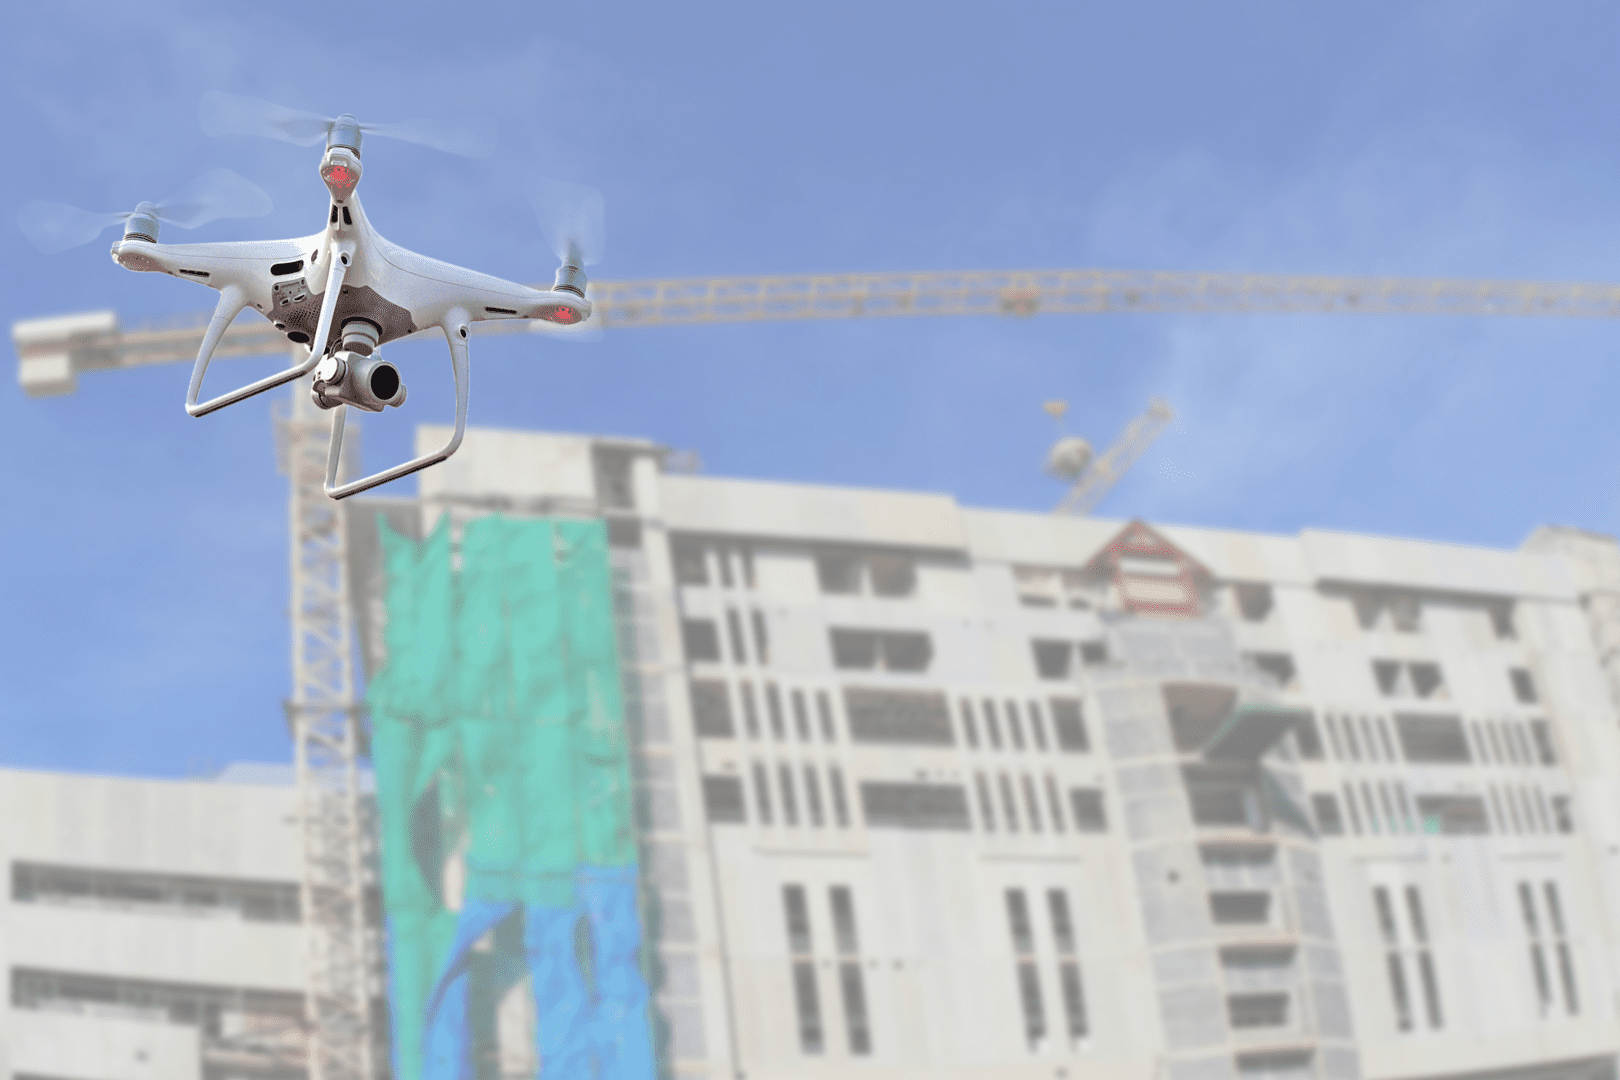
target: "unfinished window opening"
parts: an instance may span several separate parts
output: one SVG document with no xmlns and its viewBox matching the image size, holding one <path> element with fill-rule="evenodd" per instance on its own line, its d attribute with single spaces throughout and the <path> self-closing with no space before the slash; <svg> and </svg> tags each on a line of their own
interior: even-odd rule
<svg viewBox="0 0 1620 1080">
<path fill-rule="evenodd" d="M 972 828 L 965 788 L 959 785 L 935 783 L 892 781 L 862 781 L 860 787 L 862 808 L 868 827 L 950 831 L 966 831 Z"/>
<path fill-rule="evenodd" d="M 1345 759 L 1341 737 L 1336 715 L 1326 714 L 1324 720 L 1333 759 L 1341 761 Z"/>
<path fill-rule="evenodd" d="M 1279 689 L 1287 691 L 1297 691 L 1299 687 L 1297 671 L 1291 654 L 1278 652 L 1257 652 L 1245 654 L 1245 658 L 1252 668 L 1267 678 Z"/>
<path fill-rule="evenodd" d="M 1347 781 L 1343 786 L 1342 791 L 1345 805 L 1353 832 L 1359 836 L 1363 831 L 1362 820 L 1357 806 L 1353 789 Z"/>
<path fill-rule="evenodd" d="M 1322 760 L 1324 755 L 1324 749 L 1313 713 L 1304 713 L 1293 728 L 1293 735 L 1297 749 L 1301 757 L 1308 760 Z"/>
<path fill-rule="evenodd" d="M 987 832 L 994 832 L 996 828 L 994 805 L 990 793 L 990 788 L 983 772 L 975 774 L 975 790 L 979 811 L 981 828 Z"/>
<path fill-rule="evenodd" d="M 1516 701 L 1523 704 L 1534 704 L 1540 702 L 1535 682 L 1530 671 L 1524 668 L 1510 668 L 1509 673 L 1510 679 Z"/>
<path fill-rule="evenodd" d="M 849 1051 L 852 1055 L 863 1056 L 871 1053 L 872 1041 L 865 994 L 855 913 L 851 891 L 847 886 L 833 886 L 829 895 L 840 962 L 840 986 L 846 1026 L 846 1034 Z"/>
<path fill-rule="evenodd" d="M 1255 890 L 1219 890 L 1209 892 L 1209 902 L 1212 921 L 1218 925 L 1267 925 L 1270 921 L 1271 895 L 1269 891 Z"/>
<path fill-rule="evenodd" d="M 726 624 L 728 632 L 728 642 L 730 649 L 732 662 L 740 665 L 748 663 L 740 617 L 735 609 L 726 609 Z"/>
<path fill-rule="evenodd" d="M 1061 590 L 1058 570 L 1021 567 L 1014 569 L 1015 583 L 1022 606 L 1041 608 L 1056 608 L 1061 602 Z"/>
<path fill-rule="evenodd" d="M 1407 696 L 1408 688 L 1405 677 L 1405 669 L 1403 664 L 1394 661 L 1374 660 L 1372 664 L 1375 680 L 1382 695 L 1388 697 Z"/>
<path fill-rule="evenodd" d="M 1490 832 L 1484 798 L 1478 795 L 1452 794 L 1448 795 L 1419 795 L 1417 799 L 1418 813 L 1422 820 L 1424 833 L 1442 835 L 1484 835 Z"/>
<path fill-rule="evenodd" d="M 841 767 L 831 766 L 829 770 L 829 787 L 835 824 L 841 828 L 847 828 L 850 823 L 848 802 Z"/>
<path fill-rule="evenodd" d="M 1003 773 L 998 776 L 998 787 L 1001 795 L 1002 809 L 1007 825 L 1007 831 L 1015 833 L 1020 831 L 1020 825 L 1016 801 L 1012 784 L 1007 775 Z"/>
<path fill-rule="evenodd" d="M 1408 665 L 1412 689 L 1416 697 L 1420 699 L 1444 698 L 1449 697 L 1440 667 L 1432 663 L 1413 663 Z"/>
<path fill-rule="evenodd" d="M 1311 796 L 1312 806 L 1318 829 L 1324 835 L 1342 835 L 1344 831 L 1344 824 L 1340 814 L 1337 797 L 1330 793 L 1316 793 Z"/>
<path fill-rule="evenodd" d="M 900 691 L 871 688 L 847 687 L 844 691 L 844 701 L 850 736 L 856 742 L 920 745 L 949 746 L 954 744 L 947 699 L 943 693 L 916 691 Z"/>
<path fill-rule="evenodd" d="M 814 766 L 806 764 L 803 768 L 803 779 L 807 814 L 810 825 L 815 828 L 821 828 L 824 824 L 823 806 L 818 773 Z"/>
<path fill-rule="evenodd" d="M 1544 896 L 1548 918 L 1548 926 L 1553 940 L 1559 968 L 1560 981 L 1566 1013 L 1572 1017 L 1579 1013 L 1579 1002 L 1574 967 L 1557 887 L 1553 881 L 1545 881 L 1544 886 Z"/>
<path fill-rule="evenodd" d="M 1005 712 L 1011 742 L 1014 749 L 1020 751 L 1025 750 L 1025 740 L 1024 731 L 1017 705 L 1012 701 L 1006 701 L 1005 706 Z"/>
<path fill-rule="evenodd" d="M 808 742 L 812 739 L 807 709 L 803 691 L 795 688 L 791 693 L 791 703 L 796 737 L 802 742 Z"/>
<path fill-rule="evenodd" d="M 1416 960 L 1423 992 L 1427 1022 L 1430 1028 L 1437 1030 L 1443 1026 L 1439 986 L 1429 945 L 1429 934 L 1420 891 L 1415 885 L 1408 885 L 1405 890 L 1408 912 L 1409 925 L 1416 948 Z"/>
<path fill-rule="evenodd" d="M 610 509 L 631 510 L 635 506 L 632 470 L 633 454 L 627 449 L 598 444 L 593 447 L 593 459 L 597 500 L 603 506 Z"/>
<path fill-rule="evenodd" d="M 923 632 L 895 631 L 877 631 L 835 628 L 829 631 L 834 662 L 837 667 L 848 670 L 873 670 L 897 672 L 921 672 L 927 670 L 932 660 L 932 646 L 930 636 Z"/>
<path fill-rule="evenodd" d="M 873 594 L 883 597 L 909 597 L 915 592 L 917 580 L 914 560 L 906 556 L 894 554 L 875 554 L 868 557 L 868 568 Z"/>
<path fill-rule="evenodd" d="M 792 770 L 786 763 L 778 766 L 778 779 L 783 822 L 787 827 L 797 827 L 799 823 L 798 804 Z"/>
<path fill-rule="evenodd" d="M 706 561 L 706 549 L 700 542 L 684 537 L 676 537 L 671 539 L 671 554 L 675 578 L 678 584 L 700 586 L 706 586 L 709 582 Z"/>
<path fill-rule="evenodd" d="M 1073 667 L 1074 645 L 1067 641 L 1037 639 L 1031 642 L 1037 675 L 1042 679 L 1059 680 L 1069 678 Z"/>
<path fill-rule="evenodd" d="M 728 693 L 726 684 L 718 680 L 695 679 L 690 682 L 691 703 L 695 730 L 700 737 L 732 738 L 734 733 Z"/>
<path fill-rule="evenodd" d="M 1058 969 L 1060 988 L 1063 1000 L 1066 1033 L 1072 1042 L 1086 1038 L 1089 1029 L 1085 998 L 1077 956 L 1078 952 L 1067 894 L 1063 889 L 1050 889 L 1047 894 L 1049 914 L 1054 945 L 1059 957 Z"/>
<path fill-rule="evenodd" d="M 768 665 L 770 661 L 770 642 L 767 623 L 764 614 L 756 609 L 751 612 L 751 618 L 755 655 L 760 665 Z"/>
<path fill-rule="evenodd" d="M 960 704 L 961 723 L 965 742 L 968 747 L 976 749 L 980 744 L 971 701 L 964 699 Z"/>
<path fill-rule="evenodd" d="M 1574 824 L 1570 798 L 1566 796 L 1554 795 L 1551 800 L 1553 812 L 1558 831 L 1563 834 L 1569 834 L 1574 832 Z"/>
<path fill-rule="evenodd" d="M 759 720 L 754 688 L 751 683 L 744 681 L 739 686 L 742 701 L 745 731 L 748 737 L 757 739 L 760 735 Z"/>
<path fill-rule="evenodd" d="M 824 691 L 817 690 L 816 696 L 817 713 L 823 739 L 830 744 L 836 741 L 836 734 L 831 705 L 829 695 Z"/>
<path fill-rule="evenodd" d="M 1381 885 L 1373 888 L 1373 900 L 1378 924 L 1386 951 L 1386 967 L 1390 986 L 1391 1000 L 1398 1031 L 1405 1032 L 1412 1030 L 1413 1016 L 1406 978 L 1404 961 L 1401 953 L 1399 933 L 1388 889 Z"/>
<path fill-rule="evenodd" d="M 1501 640 L 1513 640 L 1517 639 L 1514 606 L 1512 602 L 1506 602 L 1491 605 L 1488 610 L 1493 631 L 1496 637 Z"/>
<path fill-rule="evenodd" d="M 1244 620 L 1250 622 L 1264 622 L 1272 612 L 1274 602 L 1272 588 L 1269 584 L 1259 583 L 1238 583 L 1233 586 L 1239 612 Z"/>
<path fill-rule="evenodd" d="M 1085 753 L 1090 751 L 1088 731 L 1085 724 L 1080 699 L 1055 697 L 1048 700 L 1056 742 L 1061 751 L 1076 753 Z"/>
<path fill-rule="evenodd" d="M 12 867 L 12 897 L 13 902 L 137 911 L 152 914 L 231 916 L 254 922 L 298 923 L 301 918 L 300 889 L 296 883 L 95 869 L 16 861 Z"/>
<path fill-rule="evenodd" d="M 1061 833 L 1066 832 L 1066 823 L 1064 817 L 1061 793 L 1056 778 L 1049 773 L 1044 776 L 1044 785 L 1047 797 L 1048 809 L 1052 819 L 1054 831 Z"/>
<path fill-rule="evenodd" d="M 1025 892 L 1021 889 L 1007 889 L 1004 895 L 1015 960 L 1015 980 L 1021 1008 L 1026 1045 L 1032 1051 L 1039 1051 L 1046 1034 L 1046 1022 L 1036 961 L 1032 928 Z"/>
<path fill-rule="evenodd" d="M 711 824 L 746 823 L 746 814 L 742 782 L 737 776 L 707 775 L 703 777 L 703 793 L 706 816 Z"/>
<path fill-rule="evenodd" d="M 1347 753 L 1350 760 L 1359 762 L 1362 758 L 1361 745 L 1357 735 L 1355 724 L 1356 718 L 1351 716 L 1341 717 Z"/>
<path fill-rule="evenodd" d="M 716 624 L 712 619 L 689 618 L 682 621 L 682 631 L 683 645 L 689 662 L 718 662 L 721 658 L 719 636 Z"/>
<path fill-rule="evenodd" d="M 756 813 L 761 824 L 769 825 L 773 823 L 772 802 L 767 769 L 763 763 L 755 762 L 752 766 Z"/>
<path fill-rule="evenodd" d="M 1529 941 L 1530 961 L 1538 1005 L 1538 1014 L 1544 1018 L 1553 1008 L 1553 995 L 1544 953 L 1533 887 L 1529 881 L 1522 881 L 1517 885 L 1521 911 Z"/>
<path fill-rule="evenodd" d="M 1532 720 L 1529 725 L 1537 759 L 1542 766 L 1555 766 L 1558 760 L 1555 750 L 1551 728 L 1548 722 L 1544 720 Z"/>
<path fill-rule="evenodd" d="M 1089 667 L 1109 664 L 1110 655 L 1106 639 L 1099 639 L 1090 641 L 1084 641 L 1079 644 L 1080 654 L 1082 664 Z"/>
<path fill-rule="evenodd" d="M 1289 995 L 1281 992 L 1231 993 L 1227 998 L 1228 1020 L 1233 1029 L 1245 1029 L 1286 1026 L 1288 1022 Z"/>
<path fill-rule="evenodd" d="M 1030 775 L 1026 773 L 1021 778 L 1021 784 L 1025 799 L 1026 814 L 1032 832 L 1039 833 L 1043 831 L 1043 817 L 1035 784 Z"/>
<path fill-rule="evenodd" d="M 840 552 L 821 552 L 816 557 L 816 568 L 821 591 L 828 594 L 841 595 L 853 595 L 861 592 L 861 559 L 852 553 Z"/>
<path fill-rule="evenodd" d="M 1170 683 L 1163 686 L 1162 693 L 1176 750 L 1186 753 L 1200 751 L 1230 715 L 1236 702 L 1236 691 L 1226 687 L 1198 684 Z"/>
<path fill-rule="evenodd" d="M 1409 714 L 1397 714 L 1394 718 L 1396 731 L 1402 752 L 1407 761 L 1416 764 L 1470 764 L 1472 759 L 1462 722 L 1459 717 Z"/>
<path fill-rule="evenodd" d="M 1076 829 L 1082 832 L 1102 833 L 1107 831 L 1107 819 L 1105 810 L 1104 793 L 1101 788 L 1071 788 L 1070 793 L 1070 804 Z"/>
<path fill-rule="evenodd" d="M 1376 725 L 1379 738 L 1386 760 L 1394 762 L 1399 760 L 1396 753 L 1386 720 L 1379 716 L 1376 720 Z"/>
<path fill-rule="evenodd" d="M 1389 612 L 1391 625 L 1395 631 L 1406 633 L 1417 633 L 1421 631 L 1421 604 L 1416 595 L 1397 593 L 1389 596 L 1385 602 Z"/>
<path fill-rule="evenodd" d="M 1044 752 L 1048 749 L 1047 737 L 1039 706 L 1036 702 L 1030 702 L 1026 705 L 1033 742 L 1036 750 Z"/>
<path fill-rule="evenodd" d="M 1223 764 L 1206 763 L 1184 766 L 1182 772 L 1194 823 L 1201 827 L 1256 829 L 1263 827 L 1253 783 L 1252 770 L 1242 766 Z"/>
<path fill-rule="evenodd" d="M 775 682 L 765 684 L 765 695 L 768 717 L 772 734 L 776 739 L 781 740 L 785 739 L 785 728 L 780 691 Z"/>
<path fill-rule="evenodd" d="M 1002 746 L 1001 731 L 994 702 L 985 698 L 982 702 L 982 708 L 988 740 L 992 749 L 1000 750 Z"/>
<path fill-rule="evenodd" d="M 801 1052 L 810 1055 L 820 1055 L 824 1049 L 824 1037 L 813 952 L 808 906 L 804 886 L 791 883 L 783 888 L 784 913 L 787 931 Z"/>
</svg>

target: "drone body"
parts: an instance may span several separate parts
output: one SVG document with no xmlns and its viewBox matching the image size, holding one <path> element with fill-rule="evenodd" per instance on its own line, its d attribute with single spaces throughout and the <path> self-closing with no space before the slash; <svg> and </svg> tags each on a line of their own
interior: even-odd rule
<svg viewBox="0 0 1620 1080">
<path fill-rule="evenodd" d="M 387 241 L 372 228 L 355 193 L 360 179 L 360 125 L 347 114 L 330 123 L 320 171 L 331 197 L 324 230 L 303 238 L 272 241 L 170 245 L 158 243 L 159 210 L 147 202 L 125 218 L 125 235 L 111 247 L 112 260 L 132 271 L 164 273 L 205 284 L 221 294 L 193 370 L 185 408 L 197 417 L 312 373 L 313 401 L 322 409 L 335 409 L 326 483 L 327 495 L 340 499 L 440 462 L 456 451 L 464 432 L 468 391 L 467 339 L 470 325 L 476 321 L 526 319 L 573 326 L 591 317 L 579 244 L 566 240 L 554 289 L 538 290 L 426 257 Z M 376 351 L 385 344 L 436 327 L 444 334 L 450 349 L 457 399 L 455 434 L 441 450 L 346 484 L 336 483 L 346 406 L 376 412 L 402 403 L 406 392 L 398 371 Z M 294 344 L 309 346 L 308 358 L 292 368 L 212 399 L 198 401 L 211 355 L 231 322 L 249 307 L 266 318 Z"/>
</svg>

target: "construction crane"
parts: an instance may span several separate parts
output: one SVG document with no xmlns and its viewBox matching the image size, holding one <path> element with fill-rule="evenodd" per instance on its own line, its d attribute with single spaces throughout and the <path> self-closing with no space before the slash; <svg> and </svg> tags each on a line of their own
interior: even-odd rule
<svg viewBox="0 0 1620 1080">
<path fill-rule="evenodd" d="M 1302 276 L 1237 273 L 1074 270 L 845 274 L 593 282 L 590 292 L 597 321 L 606 328 L 757 321 L 921 316 L 1140 313 L 1316 313 L 1620 317 L 1620 285 Z M 364 911 L 371 838 L 360 788 L 356 688 L 344 531 L 338 509 L 322 492 L 326 427 L 295 383 L 293 402 L 276 420 L 281 463 L 290 480 L 291 612 L 294 685 L 287 709 L 293 733 L 302 844 L 310 1080 L 373 1080 L 371 1000 L 376 985 Z M 81 374 L 194 359 L 209 315 L 124 327 L 111 310 L 16 323 L 13 329 L 20 385 L 32 396 L 72 393 Z M 1171 419 L 1168 407 L 1156 403 L 1114 446 L 1081 467 L 1060 512 L 1087 512 Z M 267 323 L 255 319 L 232 324 L 215 354 L 218 358 L 260 356 L 285 351 L 289 344 Z M 525 323 L 497 321 L 474 324 L 477 333 L 521 332 Z"/>
<path fill-rule="evenodd" d="M 1088 514 L 1159 436 L 1174 418 L 1174 412 L 1165 401 L 1155 398 L 1147 411 L 1130 422 L 1121 437 L 1100 455 L 1093 455 L 1090 444 L 1081 437 L 1061 436 L 1048 454 L 1047 472 L 1056 478 L 1071 483 L 1071 488 L 1055 508 L 1053 513 L 1080 516 Z M 1042 406 L 1059 424 L 1068 407 L 1064 401 L 1049 401 Z"/>
</svg>

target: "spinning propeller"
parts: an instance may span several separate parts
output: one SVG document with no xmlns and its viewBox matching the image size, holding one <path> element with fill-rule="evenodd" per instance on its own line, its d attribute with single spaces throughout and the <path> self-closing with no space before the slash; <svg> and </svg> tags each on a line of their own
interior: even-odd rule
<svg viewBox="0 0 1620 1080">
<path fill-rule="evenodd" d="M 358 124 L 350 115 L 332 118 L 288 108 L 253 97 L 210 91 L 202 96 L 200 111 L 201 127 L 211 136 L 257 135 L 301 146 L 311 146 L 325 141 L 336 125 L 354 126 L 362 134 L 390 138 L 425 146 L 461 156 L 481 158 L 492 154 L 496 135 L 494 121 L 483 118 L 470 118 L 453 121 L 415 119 L 389 124 Z"/>
<path fill-rule="evenodd" d="M 601 262 L 605 248 L 604 202 L 600 192 L 587 186 L 546 177 L 534 177 L 527 185 L 527 193 L 541 231 L 560 262 L 553 289 L 577 293 L 582 298 L 588 286 L 583 267 Z M 600 337 L 601 320 L 592 320 L 574 327 L 561 323 L 534 322 L 535 331 L 581 340 L 594 340 Z"/>
<path fill-rule="evenodd" d="M 272 209 L 272 200 L 264 190 L 230 169 L 218 168 L 202 174 L 171 197 L 158 203 L 142 202 L 131 212 L 97 213 L 58 203 L 30 202 L 24 205 L 17 218 L 20 229 L 41 253 L 52 254 L 88 243 L 112 224 L 127 224 L 133 233 L 156 241 L 160 223 L 190 230 L 218 219 L 266 216 Z"/>
</svg>

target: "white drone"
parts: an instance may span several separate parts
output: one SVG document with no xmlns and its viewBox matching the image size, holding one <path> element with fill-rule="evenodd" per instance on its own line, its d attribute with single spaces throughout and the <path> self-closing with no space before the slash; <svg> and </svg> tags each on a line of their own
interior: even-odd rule
<svg viewBox="0 0 1620 1080">
<path fill-rule="evenodd" d="M 564 327 L 584 323 L 592 314 L 583 267 L 601 248 L 601 200 L 591 190 L 555 181 L 542 182 L 532 196 L 562 261 L 551 291 L 541 291 L 416 254 L 382 238 L 369 223 L 358 200 L 362 134 L 393 137 L 471 156 L 486 154 L 490 139 L 469 128 L 419 121 L 384 126 L 362 125 L 350 114 L 332 119 L 216 91 L 202 99 L 202 126 L 211 135 L 259 134 L 306 146 L 326 142 L 319 172 L 332 198 L 323 231 L 300 239 L 180 245 L 158 244 L 160 222 L 189 229 L 219 218 L 257 216 L 270 212 L 265 192 L 230 170 L 212 170 L 165 204 L 141 202 L 132 213 L 98 215 L 57 204 L 29 203 L 18 222 L 42 250 L 60 250 L 89 241 L 109 225 L 122 220 L 125 234 L 111 248 L 112 259 L 129 270 L 160 272 L 202 283 L 221 293 L 191 374 L 185 409 L 192 416 L 204 415 L 312 373 L 312 398 L 321 409 L 335 409 L 325 483 L 326 495 L 338 500 L 441 462 L 456 452 L 463 438 L 469 393 L 468 337 L 470 323 L 485 320 L 541 320 Z M 380 356 L 379 346 L 437 326 L 449 344 L 456 394 L 455 428 L 449 441 L 436 451 L 343 485 L 337 483 L 346 405 L 374 412 L 404 403 L 406 391 L 398 369 Z M 260 313 L 293 343 L 309 346 L 309 357 L 298 365 L 207 401 L 198 401 L 209 362 L 228 325 L 248 307 Z"/>
</svg>

